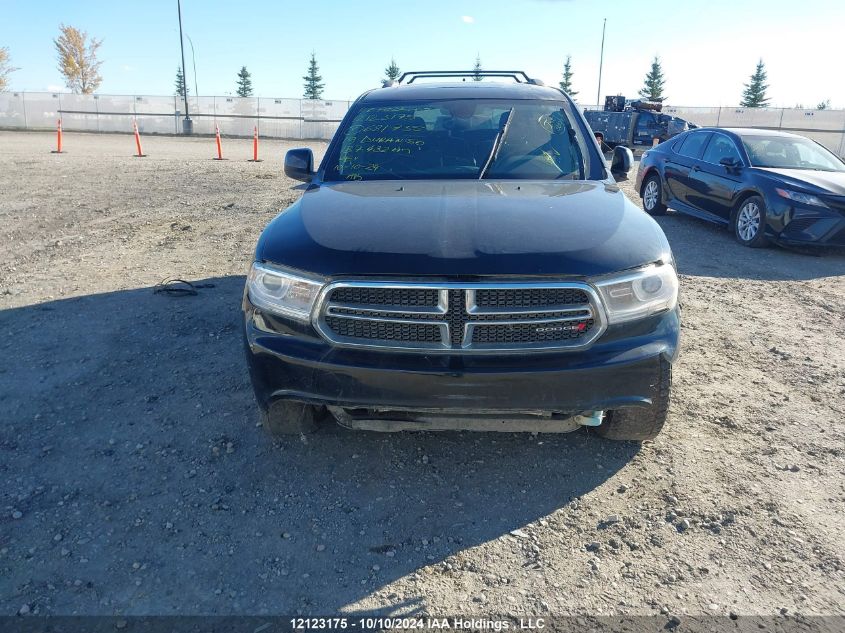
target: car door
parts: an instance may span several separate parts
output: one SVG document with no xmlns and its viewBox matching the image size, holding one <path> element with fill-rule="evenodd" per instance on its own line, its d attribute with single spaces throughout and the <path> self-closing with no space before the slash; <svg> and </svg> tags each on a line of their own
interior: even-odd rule
<svg viewBox="0 0 845 633">
<path fill-rule="evenodd" d="M 682 205 L 688 206 L 687 197 L 690 190 L 690 176 L 692 168 L 701 156 L 710 136 L 710 131 L 694 131 L 684 135 L 672 144 L 664 159 L 664 176 L 666 188 L 669 195 L 669 206 L 672 206 L 673 199 Z"/>
<path fill-rule="evenodd" d="M 733 139 L 719 132 L 713 132 L 701 158 L 693 165 L 690 175 L 687 202 L 695 208 L 713 216 L 713 220 L 728 222 L 737 192 L 741 189 L 743 160 Z M 720 164 L 721 159 L 732 159 L 736 167 L 730 167 Z"/>
</svg>

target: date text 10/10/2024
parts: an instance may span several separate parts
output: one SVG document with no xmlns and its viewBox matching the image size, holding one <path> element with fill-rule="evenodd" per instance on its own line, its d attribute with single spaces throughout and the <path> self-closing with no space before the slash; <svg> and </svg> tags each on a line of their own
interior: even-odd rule
<svg viewBox="0 0 845 633">
<path fill-rule="evenodd" d="M 372 630 L 485 630 L 492 631 L 521 630 L 540 630 L 545 628 L 545 622 L 543 618 L 490 619 L 476 618 L 435 618 L 427 617 L 381 618 L 373 617 L 357 618 L 335 617 L 297 617 L 290 620 L 292 629 L 301 631 L 314 630 L 343 630 L 347 629 L 367 631 Z"/>
</svg>

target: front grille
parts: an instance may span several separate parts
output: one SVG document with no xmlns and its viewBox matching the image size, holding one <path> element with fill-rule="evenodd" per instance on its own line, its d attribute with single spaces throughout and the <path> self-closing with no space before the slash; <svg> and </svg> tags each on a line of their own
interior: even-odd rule
<svg viewBox="0 0 845 633">
<path fill-rule="evenodd" d="M 438 293 L 437 289 L 419 288 L 403 288 L 350 286 L 337 288 L 333 291 L 331 299 L 333 302 L 366 305 L 417 306 L 436 306 L 438 302 Z"/>
<path fill-rule="evenodd" d="M 477 352 L 489 351 L 515 351 L 529 349 L 560 349 L 584 347 L 601 335 L 605 328 L 597 294 L 587 284 L 573 283 L 431 284 L 351 281 L 334 283 L 322 294 L 315 322 L 317 329 L 330 341 L 339 345 L 390 348 L 404 350 Z"/>
<path fill-rule="evenodd" d="M 586 304 L 590 302 L 585 290 L 574 288 L 531 288 L 529 289 L 480 289 L 475 292 L 476 304 L 480 307 L 511 308 L 516 307 L 524 308 L 535 307 L 545 307 L 557 305 Z"/>
<path fill-rule="evenodd" d="M 404 323 L 397 321 L 385 321 L 355 320 L 338 317 L 327 317 L 326 322 L 332 331 L 343 337 L 371 340 L 388 340 L 402 342 L 438 343 L 442 340 L 441 328 L 435 324 Z"/>
</svg>

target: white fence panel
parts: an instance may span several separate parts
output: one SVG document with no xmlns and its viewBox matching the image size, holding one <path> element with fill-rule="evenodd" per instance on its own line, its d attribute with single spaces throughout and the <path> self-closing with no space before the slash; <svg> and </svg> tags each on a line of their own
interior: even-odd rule
<svg viewBox="0 0 845 633">
<path fill-rule="evenodd" d="M 215 121 L 219 125 L 221 134 L 239 136 L 251 136 L 257 123 L 258 103 L 257 98 L 224 97 L 217 97 L 215 101 Z"/>
<path fill-rule="evenodd" d="M 181 131 L 181 124 L 176 115 L 176 98 L 168 96 L 135 96 L 133 102 L 135 115 L 141 133 L 177 133 Z M 131 130 L 131 123 L 128 129 Z"/>
<path fill-rule="evenodd" d="M 302 139 L 321 139 L 330 140 L 349 107 L 349 101 L 328 101 L 305 99 L 302 103 L 303 130 Z"/>
<path fill-rule="evenodd" d="M 719 121 L 720 108 L 716 107 L 696 107 L 668 106 L 663 108 L 663 113 L 686 120 L 700 127 L 707 126 L 716 126 L 720 124 Z"/>
<path fill-rule="evenodd" d="M 24 101 L 26 108 L 26 127 L 29 129 L 51 129 L 55 130 L 59 116 L 59 111 L 61 107 L 61 95 L 57 93 L 25 93 L 24 97 Z"/>
<path fill-rule="evenodd" d="M 90 131 L 94 132 L 99 131 L 97 111 L 98 107 L 98 95 L 62 94 L 60 98 L 61 104 L 61 114 L 63 128 L 82 131 Z"/>
<path fill-rule="evenodd" d="M 8 92 L 4 93 L 0 93 L 0 127 L 26 127 L 26 116 L 24 98 L 24 93 L 17 93 Z"/>
<path fill-rule="evenodd" d="M 134 97 L 128 96 L 118 96 L 98 95 L 98 119 L 99 131 L 104 132 L 132 132 L 132 120 L 134 109 Z"/>
<path fill-rule="evenodd" d="M 752 127 L 776 129 L 780 127 L 781 119 L 783 112 L 781 109 L 764 108 L 745 108 L 737 107 L 735 108 L 722 108 L 720 113 L 719 124 L 720 127 Z"/>
<path fill-rule="evenodd" d="M 302 138 L 301 105 L 301 99 L 278 99 L 260 98 L 258 102 L 259 132 L 262 136 L 280 138 Z"/>
</svg>

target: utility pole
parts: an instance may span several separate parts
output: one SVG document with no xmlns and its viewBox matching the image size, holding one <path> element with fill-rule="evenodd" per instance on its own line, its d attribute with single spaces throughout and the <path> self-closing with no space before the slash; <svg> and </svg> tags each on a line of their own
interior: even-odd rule
<svg viewBox="0 0 845 633">
<path fill-rule="evenodd" d="M 186 35 L 189 41 L 191 47 L 192 55 L 193 68 L 195 83 L 195 97 L 199 97 L 198 87 L 197 80 L 197 76 L 195 60 L 195 55 L 194 46 L 190 37 L 190 35 Z"/>
<path fill-rule="evenodd" d="M 184 47 L 184 41 L 182 29 L 181 0 L 177 0 L 177 6 L 179 22 L 181 57 L 182 61 L 183 81 L 183 97 L 185 109 L 185 117 L 183 121 L 183 133 L 188 135 L 192 134 L 193 127 L 193 123 L 189 115 L 189 110 L 187 94 L 187 84 L 185 60 Z"/>
<path fill-rule="evenodd" d="M 601 82 L 603 62 L 603 52 L 605 39 L 606 17 L 603 23 L 601 48 L 600 63 L 598 81 L 597 102 L 597 106 L 601 108 L 601 102 L 600 98 L 601 92 Z"/>
</svg>

